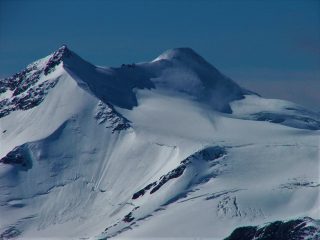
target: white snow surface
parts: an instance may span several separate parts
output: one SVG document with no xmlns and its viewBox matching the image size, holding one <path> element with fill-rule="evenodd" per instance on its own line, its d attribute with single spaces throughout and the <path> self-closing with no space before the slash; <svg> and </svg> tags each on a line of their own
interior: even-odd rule
<svg viewBox="0 0 320 240">
<path fill-rule="evenodd" d="M 16 110 L 0 119 L 0 160 L 17 148 L 28 162 L 27 166 L 0 162 L 0 239 L 5 239 L 11 231 L 13 237 L 24 239 L 48 238 L 67 239 L 94 239 L 113 238 L 117 239 L 144 238 L 188 238 L 195 237 L 222 239 L 227 236 L 237 227 L 245 225 L 257 225 L 276 220 L 288 220 L 306 216 L 320 219 L 320 200 L 319 115 L 287 101 L 263 98 L 242 88 L 222 74 L 191 49 L 182 48 L 167 51 L 151 62 L 132 65 L 124 65 L 119 68 L 95 67 L 72 52 L 45 79 L 60 79 L 40 104 L 28 110 Z M 150 184 L 155 184 L 134 200 L 133 195 Z M 151 194 L 152 189 L 163 180 L 164 184 Z M 12 96 L 8 89 L 0 98 Z M 39 62 L 43 65 L 50 58 L 45 58 Z M 274 116 L 281 116 L 282 120 L 274 121 Z M 105 116 L 102 120 L 96 116 Z M 99 112 L 103 105 L 103 112 Z"/>
</svg>

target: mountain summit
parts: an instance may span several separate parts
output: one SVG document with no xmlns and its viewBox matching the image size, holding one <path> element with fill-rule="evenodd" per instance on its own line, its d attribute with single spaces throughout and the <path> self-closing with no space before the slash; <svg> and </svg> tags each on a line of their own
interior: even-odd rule
<svg viewBox="0 0 320 240">
<path fill-rule="evenodd" d="M 204 64 L 204 63 L 208 64 L 205 60 L 192 49 L 187 47 L 183 47 L 185 48 L 178 48 L 170 49 L 166 51 L 161 54 L 155 59 L 152 61 L 166 60 L 170 60 L 187 61 L 191 62 L 192 61 Z"/>
<path fill-rule="evenodd" d="M 88 62 L 63 45 L 57 51 L 31 64 L 13 76 L 0 80 L 0 226 L 0 239 L 19 238 L 75 238 L 108 239 L 114 237 L 132 238 L 137 237 L 206 237 L 238 239 L 249 234 L 252 238 L 266 237 L 265 231 L 274 231 L 270 236 L 280 236 L 284 230 L 289 236 L 316 238 L 319 226 L 319 196 L 318 146 L 320 123 L 320 115 L 288 101 L 263 98 L 243 88 L 222 73 L 191 49 L 183 48 L 168 50 L 151 62 L 132 64 L 124 64 L 118 67 L 98 67 Z"/>
</svg>

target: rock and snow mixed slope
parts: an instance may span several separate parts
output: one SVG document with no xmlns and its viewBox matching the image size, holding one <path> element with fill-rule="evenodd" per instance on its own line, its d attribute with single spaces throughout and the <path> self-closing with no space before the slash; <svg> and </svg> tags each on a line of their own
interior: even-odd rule
<svg viewBox="0 0 320 240">
<path fill-rule="evenodd" d="M 97 67 L 85 61 L 65 46 L 50 55 L 31 64 L 23 71 L 0 81 L 0 239 L 48 237 L 65 238 L 200 237 L 226 238 L 236 228 L 242 226 L 259 225 L 278 220 L 284 221 L 306 217 L 319 219 L 319 140 L 320 116 L 300 106 L 286 101 L 261 98 L 256 94 L 242 88 L 221 73 L 192 50 L 187 48 L 168 50 L 151 62 L 125 65 L 118 68 Z"/>
<path fill-rule="evenodd" d="M 309 239 L 320 239 L 320 221 L 316 221 L 312 219 L 305 217 L 307 218 L 298 219 L 284 222 L 280 221 L 269 223 L 264 226 L 249 226 L 237 228 L 226 240 L 273 240 L 275 239 L 280 240 L 284 240 L 291 239 L 289 240 Z"/>
</svg>

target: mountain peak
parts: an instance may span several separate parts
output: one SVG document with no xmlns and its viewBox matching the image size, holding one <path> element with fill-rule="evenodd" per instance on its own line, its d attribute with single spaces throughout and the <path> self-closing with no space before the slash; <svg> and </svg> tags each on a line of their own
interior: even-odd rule
<svg viewBox="0 0 320 240">
<path fill-rule="evenodd" d="M 67 45 L 66 44 L 62 44 L 62 45 L 59 49 L 65 50 L 68 49 Z"/>
<path fill-rule="evenodd" d="M 49 90 L 55 86 L 59 79 L 48 79 L 46 76 L 55 71 L 58 65 L 60 65 L 65 59 L 69 59 L 71 55 L 75 55 L 67 48 L 67 46 L 63 44 L 60 48 L 48 56 L 32 63 L 27 66 L 26 68 L 10 77 L 0 80 L 0 94 L 4 94 L 5 97 L 2 98 L 0 102 L 0 118 L 9 115 L 11 112 L 19 110 L 27 110 L 36 107 L 43 101 Z"/>
<path fill-rule="evenodd" d="M 68 45 L 64 44 L 62 45 L 55 51 L 50 55 L 50 60 L 56 59 L 54 60 L 59 61 L 60 61 L 60 62 L 64 60 L 72 55 L 76 55 L 66 46 Z"/>
<path fill-rule="evenodd" d="M 154 58 L 153 62 L 161 60 L 178 61 L 191 61 L 202 62 L 200 63 L 206 62 L 201 56 L 192 49 L 188 47 L 182 47 L 178 48 L 175 48 L 167 50 L 161 54 L 155 59 Z"/>
<path fill-rule="evenodd" d="M 62 44 L 64 45 L 60 45 L 62 46 L 58 48 L 54 53 L 58 53 L 58 52 L 62 54 L 66 54 L 70 53 L 70 50 L 66 44 Z"/>
</svg>

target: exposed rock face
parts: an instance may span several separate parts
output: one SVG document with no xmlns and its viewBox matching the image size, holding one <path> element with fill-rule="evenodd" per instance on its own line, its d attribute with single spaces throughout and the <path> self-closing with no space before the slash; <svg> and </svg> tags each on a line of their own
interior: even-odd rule
<svg viewBox="0 0 320 240">
<path fill-rule="evenodd" d="M 20 231 L 13 226 L 14 227 L 11 227 L 6 230 L 2 233 L 0 235 L 0 239 L 3 240 L 10 239 L 14 239 L 18 237 L 21 233 Z"/>
<path fill-rule="evenodd" d="M 52 88 L 57 84 L 58 78 L 46 80 L 39 83 L 41 77 L 49 74 L 62 62 L 64 58 L 70 56 L 71 52 L 67 48 L 66 46 L 63 46 L 60 48 L 50 56 L 49 60 L 43 60 L 37 61 L 29 65 L 23 70 L 17 73 L 10 77 L 0 80 L 0 94 L 4 94 L 6 96 L 0 100 L 0 118 L 9 115 L 11 112 L 19 110 L 27 110 L 39 105 L 44 99 L 50 90 Z"/>
<path fill-rule="evenodd" d="M 139 198 L 139 197 L 144 195 L 146 191 L 150 190 L 153 186 L 157 185 L 157 182 L 154 182 L 147 185 L 147 186 L 137 192 L 133 194 L 132 199 L 136 199 Z"/>
<path fill-rule="evenodd" d="M 96 111 L 95 117 L 97 120 L 99 124 L 105 124 L 106 127 L 112 129 L 112 132 L 124 130 L 130 128 L 130 121 L 117 112 L 111 104 L 106 104 L 101 101 L 99 101 Z"/>
<path fill-rule="evenodd" d="M 226 152 L 224 148 L 219 146 L 212 146 L 214 147 L 209 147 L 199 151 L 193 154 L 187 158 L 182 161 L 181 161 L 180 165 L 166 174 L 160 177 L 159 181 L 156 181 L 149 184 L 145 187 L 137 192 L 133 194 L 132 199 L 136 199 L 144 195 L 147 191 L 151 189 L 150 194 L 152 194 L 159 190 L 160 188 L 170 180 L 176 178 L 180 177 L 184 172 L 187 167 L 194 161 L 199 161 L 212 162 L 226 154 Z"/>
<path fill-rule="evenodd" d="M 272 222 L 265 226 L 261 227 L 257 226 L 253 226 L 241 227 L 234 230 L 230 236 L 224 240 L 290 240 L 302 240 L 306 239 L 311 240 L 320 240 L 320 222 L 306 217 L 306 218 L 288 221 L 287 222 L 279 221 Z"/>
<path fill-rule="evenodd" d="M 11 151 L 4 157 L 0 159 L 0 163 L 8 164 L 13 165 L 21 166 L 24 170 L 26 170 L 32 167 L 32 162 L 28 152 L 28 150 L 26 145 L 22 145 L 15 148 Z"/>
<path fill-rule="evenodd" d="M 52 56 L 47 63 L 43 70 L 44 74 L 47 75 L 54 70 L 56 66 L 60 64 L 65 57 L 69 57 L 72 53 L 71 52 L 67 47 L 68 46 L 64 45 L 60 48 L 55 52 L 54 52 Z"/>
<path fill-rule="evenodd" d="M 183 173 L 186 168 L 186 164 L 184 163 L 183 163 L 165 175 L 161 177 L 159 183 L 150 191 L 150 195 L 151 194 L 155 192 L 160 189 L 163 185 L 171 179 L 180 177 Z"/>
</svg>

